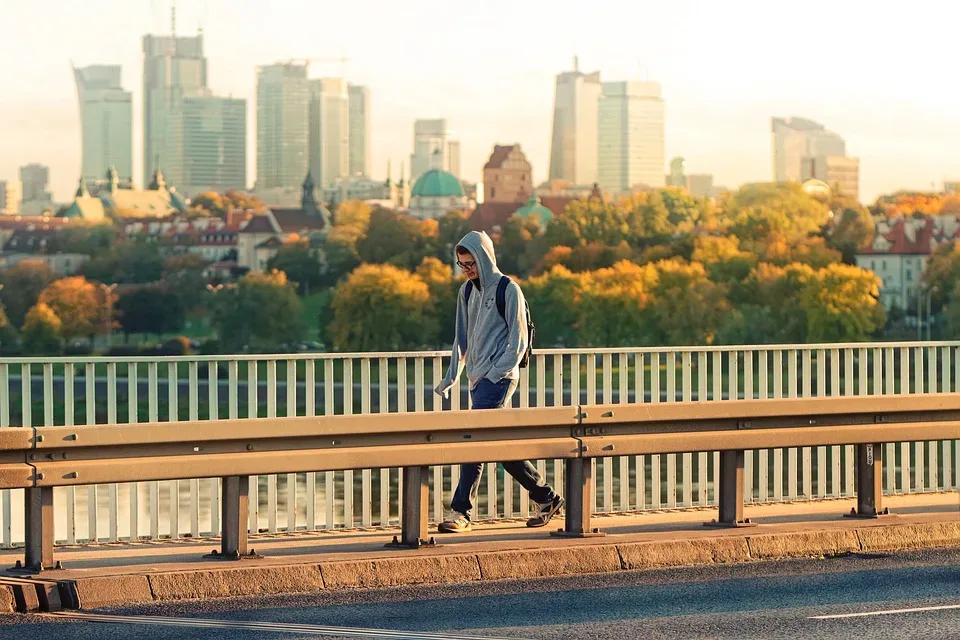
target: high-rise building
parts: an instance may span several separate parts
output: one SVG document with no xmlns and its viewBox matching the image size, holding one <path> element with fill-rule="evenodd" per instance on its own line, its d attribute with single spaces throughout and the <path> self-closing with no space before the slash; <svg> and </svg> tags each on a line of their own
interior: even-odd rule
<svg viewBox="0 0 960 640">
<path fill-rule="evenodd" d="M 820 180 L 824 182 L 837 194 L 859 201 L 859 158 L 833 155 L 835 156 L 817 156 L 804 158 L 801 178 L 804 182 L 811 179 Z"/>
<path fill-rule="evenodd" d="M 349 101 L 346 83 L 342 78 L 323 78 L 309 81 L 310 92 L 309 115 L 309 137 L 308 152 L 310 172 L 322 190 L 334 186 L 338 179 L 350 174 L 350 118 Z"/>
<path fill-rule="evenodd" d="M 47 202 L 51 200 L 51 195 L 47 190 L 47 186 L 49 182 L 49 167 L 35 163 L 31 163 L 20 167 L 19 174 L 22 187 L 22 202 Z"/>
<path fill-rule="evenodd" d="M 461 178 L 461 144 L 459 140 L 449 140 L 447 146 L 446 169 L 456 177 Z"/>
<path fill-rule="evenodd" d="M 448 160 L 448 144 L 449 132 L 446 119 L 421 119 L 414 122 L 414 149 L 411 159 L 411 180 L 415 180 L 438 162 L 441 169 L 445 170 L 449 167 Z"/>
<path fill-rule="evenodd" d="M 182 182 L 176 186 L 190 198 L 206 190 L 221 192 L 231 189 L 243 190 L 247 187 L 246 164 L 246 126 L 247 108 L 246 101 L 242 99 L 207 96 L 188 96 L 184 100 L 175 137 L 183 141 L 184 174 Z"/>
<path fill-rule="evenodd" d="M 107 169 L 114 166 L 122 177 L 133 179 L 132 144 L 133 117 L 131 92 L 123 90 L 121 79 L 121 67 L 117 65 L 96 65 L 82 68 L 74 68 L 79 103 L 82 147 L 82 163 L 81 174 L 85 180 L 93 181 L 101 177 Z"/>
<path fill-rule="evenodd" d="M 371 100 L 370 91 L 367 87 L 350 84 L 348 88 L 349 114 L 349 175 L 370 177 L 371 171 L 371 162 L 372 156 L 371 149 L 372 141 Z"/>
<path fill-rule="evenodd" d="M 598 131 L 599 105 L 602 89 L 599 72 L 585 74 L 579 71 L 577 58 L 574 58 L 574 70 L 557 74 L 549 174 L 549 180 L 562 180 L 577 185 L 587 185 L 597 181 L 598 165 Z"/>
<path fill-rule="evenodd" d="M 309 122 L 310 90 L 306 64 L 276 64 L 259 68 L 257 90 L 257 190 L 284 188 L 299 190 L 307 173 L 309 165 L 308 149 L 310 129 Z"/>
<path fill-rule="evenodd" d="M 176 137 L 184 101 L 187 96 L 205 94 L 207 89 L 207 62 L 203 55 L 203 36 L 187 37 L 146 35 L 143 39 L 144 67 L 143 79 L 144 85 L 143 99 L 144 131 L 143 157 L 144 185 L 149 182 L 156 170 L 162 169 L 171 185 L 183 184 L 185 178 L 184 171 L 183 140 Z"/>
<path fill-rule="evenodd" d="M 696 197 L 701 198 L 712 197 L 714 193 L 714 178 L 712 174 L 691 174 L 686 177 L 686 187 L 690 194 Z"/>
<path fill-rule="evenodd" d="M 665 181 L 664 106 L 658 82 L 608 82 L 602 84 L 603 92 L 599 105 L 598 140 L 599 152 L 597 181 L 603 189 L 616 193 L 626 192 L 638 186 L 655 188 L 664 186 Z"/>
<path fill-rule="evenodd" d="M 22 190 L 20 182 L 16 180 L 0 180 L 0 214 L 5 215 L 17 215 L 20 211 L 20 205 L 22 198 Z"/>
<path fill-rule="evenodd" d="M 805 118 L 794 117 L 790 118 L 772 118 L 773 172 L 775 182 L 802 181 L 803 161 L 804 157 L 831 156 L 846 156 L 845 142 L 837 133 L 828 130 L 821 124 Z"/>
<path fill-rule="evenodd" d="M 686 187 L 687 182 L 686 171 L 686 162 L 684 157 L 674 157 L 670 163 L 670 173 L 666 177 L 667 186 L 682 187 Z"/>
</svg>

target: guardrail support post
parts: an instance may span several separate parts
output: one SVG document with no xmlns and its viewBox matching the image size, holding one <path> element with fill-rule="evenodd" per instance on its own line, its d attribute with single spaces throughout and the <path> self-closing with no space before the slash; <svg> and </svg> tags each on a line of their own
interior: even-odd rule
<svg viewBox="0 0 960 640">
<path fill-rule="evenodd" d="M 222 495 L 221 506 L 222 522 L 221 553 L 224 558 L 235 559 L 248 555 L 248 536 L 249 476 L 231 476 L 222 478 Z"/>
<path fill-rule="evenodd" d="M 38 572 L 54 567 L 54 530 L 53 487 L 25 488 L 25 569 Z"/>
<path fill-rule="evenodd" d="M 565 501 L 565 524 L 564 529 L 550 533 L 551 535 L 561 537 L 575 537 L 577 538 L 601 536 L 605 535 L 597 529 L 591 527 L 591 517 L 595 499 L 595 491 L 593 481 L 593 468 L 592 459 L 574 458 L 565 460 Z"/>
<path fill-rule="evenodd" d="M 871 518 L 889 514 L 889 510 L 882 507 L 883 485 L 882 444 L 862 444 L 856 445 L 856 461 L 857 477 L 856 481 L 857 499 L 857 507 L 847 514 L 848 517 Z"/>
<path fill-rule="evenodd" d="M 427 543 L 429 507 L 429 468 L 420 466 L 403 468 L 403 504 L 401 516 L 401 540 L 395 545 L 410 548 L 418 548 Z"/>
<path fill-rule="evenodd" d="M 719 519 L 705 524 L 706 526 L 731 527 L 754 526 L 749 520 L 744 518 L 744 464 L 745 454 L 744 450 L 720 451 L 720 485 L 718 489 Z"/>
</svg>

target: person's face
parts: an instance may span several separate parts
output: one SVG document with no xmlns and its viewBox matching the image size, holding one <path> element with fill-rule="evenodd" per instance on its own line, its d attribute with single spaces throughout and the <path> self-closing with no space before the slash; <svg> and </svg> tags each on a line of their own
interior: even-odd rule
<svg viewBox="0 0 960 640">
<path fill-rule="evenodd" d="M 464 274 L 467 278 L 472 280 L 478 278 L 479 273 L 477 265 L 475 260 L 471 254 L 466 254 L 458 253 L 457 256 L 458 260 L 457 264 L 462 270 Z"/>
</svg>

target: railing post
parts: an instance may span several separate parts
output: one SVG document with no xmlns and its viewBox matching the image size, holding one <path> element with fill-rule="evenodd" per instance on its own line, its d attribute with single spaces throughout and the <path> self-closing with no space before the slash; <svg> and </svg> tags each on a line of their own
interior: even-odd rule
<svg viewBox="0 0 960 640">
<path fill-rule="evenodd" d="M 221 553 L 224 558 L 235 559 L 248 555 L 249 476 L 231 476 L 222 478 L 221 521 L 222 530 L 221 541 Z"/>
<path fill-rule="evenodd" d="M 53 568 L 54 564 L 54 532 L 53 487 L 25 488 L 25 569 L 33 571 L 40 571 Z"/>
<path fill-rule="evenodd" d="M 401 539 L 397 545 L 416 549 L 427 543 L 429 506 L 429 468 L 423 466 L 403 467 L 403 504 L 401 516 Z M 438 491 L 443 490 L 437 486 Z"/>
<path fill-rule="evenodd" d="M 720 485 L 718 489 L 719 516 L 717 520 L 704 524 L 708 526 L 730 527 L 753 526 L 748 519 L 744 519 L 744 464 L 745 454 L 744 450 L 726 450 L 720 452 Z"/>
<path fill-rule="evenodd" d="M 889 514 L 889 510 L 882 507 L 883 476 L 882 453 L 882 444 L 860 444 L 856 446 L 856 462 L 857 478 L 856 482 L 857 500 L 857 507 L 847 514 L 848 517 L 871 518 Z"/>
<path fill-rule="evenodd" d="M 565 460 L 565 469 L 566 500 L 565 509 L 565 527 L 561 530 L 550 533 L 554 536 L 565 537 L 591 537 L 605 535 L 597 529 L 591 528 L 591 517 L 595 499 L 595 490 L 592 474 L 593 469 L 592 460 L 579 457 Z"/>
</svg>

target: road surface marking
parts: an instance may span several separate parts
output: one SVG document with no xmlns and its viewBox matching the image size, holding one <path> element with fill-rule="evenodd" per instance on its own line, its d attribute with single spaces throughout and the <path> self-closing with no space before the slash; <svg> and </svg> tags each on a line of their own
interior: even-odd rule
<svg viewBox="0 0 960 640">
<path fill-rule="evenodd" d="M 815 619 L 819 620 L 848 618 L 896 614 L 922 612 L 956 609 L 960 609 L 960 605 L 944 605 L 942 606 L 937 606 L 914 608 L 885 610 L 869 612 L 840 614 L 817 616 L 811 617 L 807 619 Z"/>
<path fill-rule="evenodd" d="M 121 624 L 136 624 L 181 627 L 195 627 L 250 630 L 279 633 L 290 633 L 358 638 L 377 638 L 384 639 L 395 638 L 403 640 L 500 640 L 491 636 L 470 636 L 431 632 L 411 632 L 394 630 L 336 627 L 304 624 L 222 620 L 214 619 L 111 615 L 76 612 L 60 612 L 42 615 L 49 618 L 62 618 L 80 621 Z"/>
</svg>

